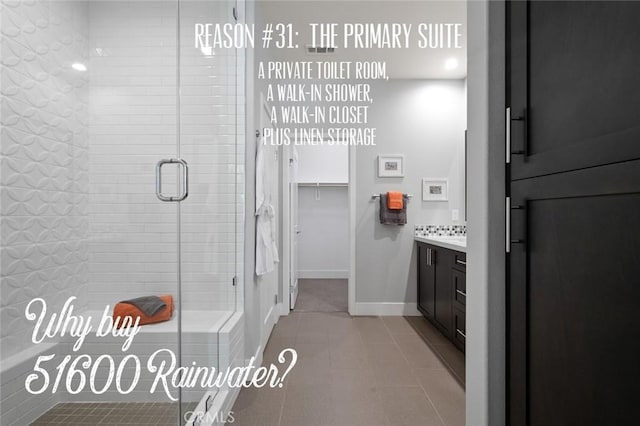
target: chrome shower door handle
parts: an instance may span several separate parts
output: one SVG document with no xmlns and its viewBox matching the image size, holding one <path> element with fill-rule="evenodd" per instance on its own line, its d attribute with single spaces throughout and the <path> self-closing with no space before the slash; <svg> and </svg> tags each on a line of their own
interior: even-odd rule
<svg viewBox="0 0 640 426">
<path fill-rule="evenodd" d="M 189 185 L 188 184 L 188 165 L 185 160 L 172 158 L 170 159 L 161 159 L 156 165 L 156 195 L 159 200 L 167 202 L 180 202 L 187 198 Z M 176 196 L 167 196 L 162 193 L 162 167 L 166 164 L 178 164 L 181 171 L 180 179 L 181 183 L 181 192 Z"/>
</svg>

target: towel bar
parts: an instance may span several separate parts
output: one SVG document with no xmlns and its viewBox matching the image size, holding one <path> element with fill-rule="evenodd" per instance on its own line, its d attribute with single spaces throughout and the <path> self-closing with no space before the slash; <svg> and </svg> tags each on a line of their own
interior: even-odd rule
<svg viewBox="0 0 640 426">
<path fill-rule="evenodd" d="M 372 200 L 380 197 L 381 194 L 373 194 L 371 197 Z M 414 196 L 411 194 L 406 194 L 408 198 L 412 198 Z"/>
</svg>

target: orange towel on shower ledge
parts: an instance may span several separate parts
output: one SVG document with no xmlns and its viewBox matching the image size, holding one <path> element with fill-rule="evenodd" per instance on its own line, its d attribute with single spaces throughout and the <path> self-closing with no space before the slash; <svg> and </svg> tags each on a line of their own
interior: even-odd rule
<svg viewBox="0 0 640 426">
<path fill-rule="evenodd" d="M 393 210 L 401 210 L 404 208 L 403 193 L 395 191 L 389 191 L 387 194 L 387 205 L 388 209 Z"/>
<path fill-rule="evenodd" d="M 171 319 L 174 310 L 173 297 L 170 295 L 161 295 L 160 298 L 165 302 L 166 306 L 152 316 L 148 316 L 134 305 L 127 303 L 118 303 L 114 306 L 113 315 L 114 324 L 117 324 L 120 329 L 126 317 L 131 317 L 132 323 L 135 323 L 136 318 L 140 316 L 140 325 L 149 324 L 167 321 Z"/>
</svg>

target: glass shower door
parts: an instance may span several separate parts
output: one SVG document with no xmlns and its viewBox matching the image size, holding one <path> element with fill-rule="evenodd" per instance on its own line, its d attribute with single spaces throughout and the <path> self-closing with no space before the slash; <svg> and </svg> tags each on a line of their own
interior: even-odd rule
<svg viewBox="0 0 640 426">
<path fill-rule="evenodd" d="M 238 363 L 238 341 L 234 337 L 240 325 L 236 315 L 238 301 L 237 288 L 242 251 L 241 235 L 243 208 L 240 189 L 243 185 L 240 163 L 244 163 L 243 141 L 237 129 L 244 125 L 239 104 L 238 88 L 241 83 L 237 53 L 235 49 L 217 49 L 194 46 L 195 25 L 235 23 L 234 13 L 235 1 L 179 0 L 180 45 L 179 62 L 180 99 L 179 126 L 180 132 L 179 155 L 189 166 L 189 196 L 179 205 L 181 265 L 181 300 L 183 314 L 181 320 L 181 365 L 188 368 L 206 366 L 221 371 Z M 197 386 L 182 390 L 183 418 L 190 424 L 199 416 L 218 420 L 225 415 L 217 412 L 228 392 L 226 387 Z"/>
<path fill-rule="evenodd" d="M 146 368 L 150 357 L 159 350 L 154 363 L 157 367 L 164 361 L 180 366 L 180 318 L 181 314 L 179 217 L 181 202 L 188 198 L 188 165 L 180 159 L 178 31 L 178 0 L 90 0 L 68 4 L 84 4 L 86 12 L 89 131 L 88 145 L 90 269 L 89 302 L 96 309 L 104 309 L 104 305 L 137 297 L 151 295 L 172 297 L 174 310 L 170 321 L 142 326 L 131 347 L 126 353 L 99 342 L 95 353 L 112 353 L 115 358 L 132 354 L 140 359 L 142 370 L 139 383 L 131 394 L 78 395 L 69 397 L 70 403 L 89 400 L 102 403 L 134 403 L 130 405 L 115 405 L 112 414 L 121 413 L 134 420 L 158 419 L 158 424 L 182 424 L 178 388 L 158 386 L 151 392 L 155 374 Z M 130 378 L 134 373 L 128 370 L 125 375 Z"/>
</svg>

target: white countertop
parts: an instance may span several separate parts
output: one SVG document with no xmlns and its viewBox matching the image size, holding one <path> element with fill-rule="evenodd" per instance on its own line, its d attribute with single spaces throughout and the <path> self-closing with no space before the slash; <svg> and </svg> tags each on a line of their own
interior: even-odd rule
<svg viewBox="0 0 640 426">
<path fill-rule="evenodd" d="M 417 235 L 413 237 L 417 241 L 422 242 L 428 244 L 434 245 L 453 250 L 466 253 L 466 236 L 419 236 Z"/>
</svg>

